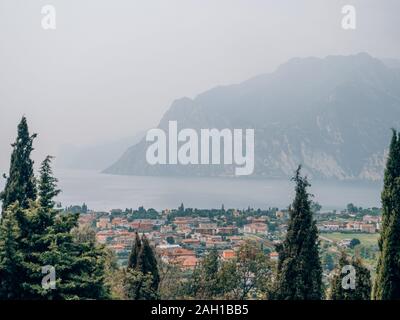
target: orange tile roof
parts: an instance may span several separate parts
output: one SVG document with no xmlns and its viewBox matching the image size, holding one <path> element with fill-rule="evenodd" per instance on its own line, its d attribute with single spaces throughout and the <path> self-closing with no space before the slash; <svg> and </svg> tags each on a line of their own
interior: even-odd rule
<svg viewBox="0 0 400 320">
<path fill-rule="evenodd" d="M 232 250 L 224 250 L 222 253 L 223 260 L 224 259 L 231 259 L 235 257 L 235 252 Z"/>
</svg>

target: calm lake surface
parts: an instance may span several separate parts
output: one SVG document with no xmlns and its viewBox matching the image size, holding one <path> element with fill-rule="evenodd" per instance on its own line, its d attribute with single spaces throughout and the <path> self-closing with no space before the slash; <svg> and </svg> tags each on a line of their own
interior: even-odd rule
<svg viewBox="0 0 400 320">
<path fill-rule="evenodd" d="M 90 209 L 107 210 L 114 208 L 136 208 L 140 206 L 157 209 L 176 208 L 183 202 L 185 207 L 208 208 L 220 208 L 223 203 L 226 208 L 246 208 L 250 206 L 256 208 L 266 208 L 274 206 L 283 208 L 289 205 L 293 197 L 293 183 L 287 180 L 270 180 L 222 178 L 163 177 L 125 176 L 106 175 L 93 171 L 67 170 L 56 170 L 56 175 L 59 180 L 59 186 L 63 191 L 58 200 L 62 202 L 63 206 L 87 203 Z M 381 183 L 368 183 L 312 181 L 312 186 L 309 191 L 315 195 L 315 199 L 326 209 L 341 209 L 351 202 L 358 206 L 368 207 L 380 206 Z M 0 188 L 4 185 L 2 180 Z"/>
</svg>

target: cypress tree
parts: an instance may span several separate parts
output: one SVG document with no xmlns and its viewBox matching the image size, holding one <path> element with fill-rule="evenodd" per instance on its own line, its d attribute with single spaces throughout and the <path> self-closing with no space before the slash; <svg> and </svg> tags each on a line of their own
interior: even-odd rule
<svg viewBox="0 0 400 320">
<path fill-rule="evenodd" d="M 202 284 L 203 286 L 201 294 L 203 295 L 202 299 L 211 299 L 218 295 L 219 291 L 218 275 L 220 267 L 219 255 L 217 250 L 214 246 L 210 251 L 204 258 L 201 265 L 202 265 L 203 274 L 202 277 Z"/>
<path fill-rule="evenodd" d="M 138 233 L 136 231 L 135 236 L 135 240 L 128 259 L 128 268 L 135 269 L 137 268 L 138 264 L 138 259 L 140 255 L 142 243 Z"/>
<path fill-rule="evenodd" d="M 353 266 L 355 267 L 357 276 L 356 279 L 356 292 L 357 290 L 355 297 L 357 300 L 371 300 L 372 288 L 372 284 L 370 271 L 366 268 L 359 257 L 355 257 L 353 260 Z"/>
<path fill-rule="evenodd" d="M 217 250 L 214 246 L 204 258 L 203 262 L 202 263 L 204 270 L 204 274 L 207 280 L 215 277 L 219 270 L 219 255 Z"/>
<path fill-rule="evenodd" d="M 146 275 L 148 273 L 152 275 L 152 289 L 156 291 L 159 285 L 160 279 L 157 261 L 152 248 L 151 247 L 147 238 L 143 234 L 142 239 L 142 248 L 140 257 L 138 265 L 141 272 Z"/>
<path fill-rule="evenodd" d="M 345 253 L 346 252 L 342 252 L 337 268 L 335 269 L 333 277 L 331 281 L 331 286 L 330 299 L 335 300 L 370 300 L 371 296 L 371 279 L 369 270 L 363 265 L 361 259 L 357 258 L 349 259 Z M 355 270 L 355 289 L 349 288 L 343 288 L 342 281 L 346 274 L 342 274 L 343 267 L 348 265 L 353 266 Z"/>
<path fill-rule="evenodd" d="M 136 234 L 136 238 L 129 257 L 128 262 L 128 269 L 133 269 L 139 271 L 145 275 L 149 273 L 152 277 L 152 289 L 157 290 L 159 285 L 160 279 L 157 261 L 152 248 L 151 247 L 147 238 L 143 235 L 141 240 L 137 232 Z"/>
<path fill-rule="evenodd" d="M 57 184 L 58 180 L 53 176 L 53 172 L 51 166 L 51 162 L 53 157 L 47 156 L 41 165 L 40 171 L 39 192 L 39 202 L 41 207 L 44 208 L 52 209 L 55 204 L 53 200 L 61 191 L 57 188 Z"/>
<path fill-rule="evenodd" d="M 158 298 L 158 289 L 160 281 L 158 266 L 156 258 L 147 238 L 143 235 L 141 240 L 137 232 L 136 234 L 136 238 L 128 259 L 128 265 L 124 273 L 124 282 L 125 294 L 129 299 L 140 300 L 150 300 Z"/>
<path fill-rule="evenodd" d="M 17 201 L 18 201 L 22 208 L 28 208 L 30 200 L 35 200 L 37 191 L 33 168 L 33 161 L 30 157 L 32 151 L 34 150 L 32 146 L 33 141 L 36 137 L 36 134 L 30 135 L 29 132 L 26 118 L 23 116 L 18 126 L 18 134 L 15 143 L 12 144 L 13 149 L 11 159 L 9 173 L 8 177 L 4 176 L 7 179 L 4 191 L 0 193 L 0 199 L 2 202 L 2 211 L 4 212 L 8 206 Z"/>
<path fill-rule="evenodd" d="M 380 251 L 377 267 L 377 273 L 374 286 L 373 298 L 377 300 L 391 300 L 400 299 L 400 203 L 400 137 L 394 129 L 393 131 L 384 177 L 384 187 L 381 195 L 382 205 L 382 223 L 379 242 L 378 243 Z"/>
<path fill-rule="evenodd" d="M 311 203 L 307 189 L 310 185 L 307 180 L 307 178 L 300 175 L 301 166 L 299 166 L 292 180 L 297 184 L 295 188 L 296 194 L 293 203 L 289 209 L 290 215 L 286 237 L 282 244 L 277 247 L 279 255 L 279 259 L 277 271 L 277 290 L 275 298 L 281 300 L 318 300 L 322 298 L 322 269 L 319 257 L 319 252 L 318 233 L 315 221 L 310 207 Z"/>
<path fill-rule="evenodd" d="M 123 282 L 122 286 L 123 290 L 123 294 L 126 299 L 133 300 L 155 300 L 159 298 L 158 292 L 152 288 L 152 278 L 151 274 L 144 274 L 141 272 L 134 269 L 127 268 L 123 270 Z"/>
</svg>

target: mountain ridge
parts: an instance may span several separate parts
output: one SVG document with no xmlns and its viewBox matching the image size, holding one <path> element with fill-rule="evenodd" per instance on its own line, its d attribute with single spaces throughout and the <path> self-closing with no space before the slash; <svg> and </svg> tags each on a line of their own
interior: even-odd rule
<svg viewBox="0 0 400 320">
<path fill-rule="evenodd" d="M 382 178 L 386 147 L 389 140 L 391 127 L 400 127 L 400 70 L 389 67 L 381 61 L 364 52 L 350 56 L 328 56 L 324 58 L 294 58 L 279 66 L 275 72 L 260 75 L 237 84 L 216 87 L 202 93 L 192 99 L 186 97 L 175 100 L 160 121 L 159 128 L 167 130 L 168 122 L 174 120 L 178 122 L 179 129 L 190 128 L 198 130 L 202 128 L 254 128 L 256 136 L 255 147 L 255 169 L 253 176 L 271 178 L 286 178 L 291 175 L 298 164 L 302 164 L 306 173 L 312 178 L 350 180 L 377 180 Z M 175 166 L 161 165 L 151 166 L 146 163 L 145 154 L 147 143 L 143 138 L 139 143 L 129 148 L 119 160 L 103 172 L 111 174 L 138 175 L 181 175 L 204 176 L 233 176 L 233 165 L 217 165 L 209 166 L 199 165 Z"/>
</svg>

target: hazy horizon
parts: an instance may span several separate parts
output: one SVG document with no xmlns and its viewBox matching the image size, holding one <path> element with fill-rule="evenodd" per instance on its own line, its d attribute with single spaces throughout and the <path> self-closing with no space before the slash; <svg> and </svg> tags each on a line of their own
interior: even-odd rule
<svg viewBox="0 0 400 320">
<path fill-rule="evenodd" d="M 8 170 L 11 143 L 15 140 L 17 123 L 23 114 L 27 116 L 31 131 L 39 134 L 35 144 L 34 158 L 38 161 L 48 154 L 58 155 L 63 146 L 97 145 L 135 135 L 139 131 L 157 125 L 163 114 L 174 100 L 186 96 L 192 98 L 204 91 L 216 86 L 241 82 L 257 75 L 274 71 L 279 65 L 294 57 L 345 55 L 367 52 L 377 58 L 400 58 L 398 18 L 400 3 L 394 0 L 378 1 L 336 1 L 325 2 L 310 0 L 295 4 L 291 1 L 217 1 L 174 0 L 170 1 L 119 1 L 92 0 L 63 3 L 42 1 L 5 0 L 0 3 L 0 69 L 0 106 L 2 113 L 0 120 L 0 173 Z M 57 15 L 57 30 L 46 30 L 41 29 L 41 7 L 47 4 L 55 5 Z M 345 30 L 341 29 L 342 7 L 347 4 L 354 5 L 357 11 L 357 30 Z"/>
</svg>

